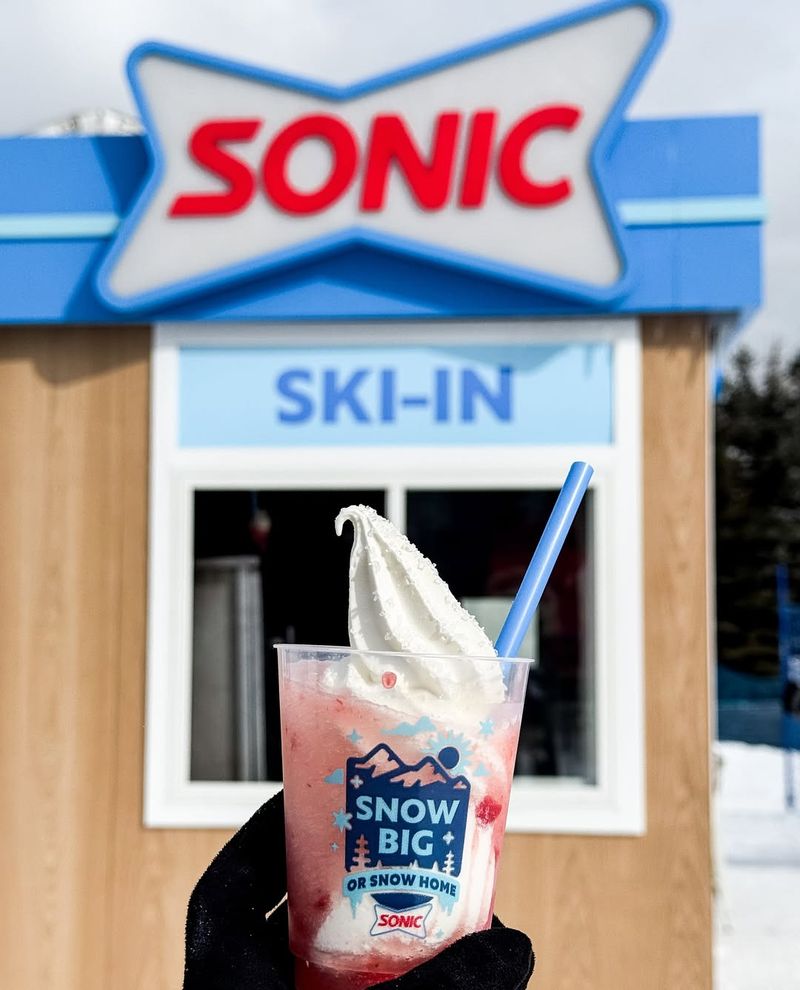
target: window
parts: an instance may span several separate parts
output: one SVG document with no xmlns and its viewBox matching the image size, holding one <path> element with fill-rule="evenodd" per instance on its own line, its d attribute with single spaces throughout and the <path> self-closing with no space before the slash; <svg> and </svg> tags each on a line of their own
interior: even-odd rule
<svg viewBox="0 0 800 990">
<path fill-rule="evenodd" d="M 347 621 L 349 529 L 339 538 L 333 533 L 333 520 L 342 505 L 365 502 L 385 514 L 385 492 L 379 490 L 327 491 L 196 491 L 194 498 L 194 599 L 192 644 L 191 781 L 281 780 L 280 730 L 276 670 L 270 647 L 279 641 L 347 645 Z M 520 653 L 538 661 L 531 672 L 517 762 L 517 774 L 544 777 L 572 777 L 591 783 L 595 779 L 591 710 L 593 668 L 588 633 L 591 602 L 587 600 L 587 518 L 591 504 L 591 493 L 578 515 L 547 588 L 537 618 Z M 555 491 L 405 491 L 406 531 L 414 543 L 433 560 L 456 597 L 475 615 L 495 640 L 553 504 Z"/>
<path fill-rule="evenodd" d="M 272 645 L 279 641 L 346 644 L 349 534 L 336 538 L 332 522 L 342 505 L 367 502 L 394 521 L 437 566 L 454 593 L 495 638 L 571 460 L 583 457 L 595 464 L 595 477 L 554 572 L 522 653 L 533 656 L 509 827 L 520 830 L 628 833 L 643 829 L 638 407 L 638 338 L 632 321 L 529 327 L 394 329 L 257 330 L 159 329 L 154 356 L 152 503 L 145 820 L 152 825 L 236 825 L 280 784 L 280 734 Z M 530 405 L 579 388 L 581 395 L 548 424 Z M 424 414 L 425 361 L 433 394 Z M 442 423 L 443 393 L 456 422 Z M 330 412 L 345 397 L 339 424 Z M 296 419 L 316 403 L 316 418 Z M 267 408 L 271 375 L 275 406 Z M 387 427 L 379 444 L 375 429 Z"/>
<path fill-rule="evenodd" d="M 587 540 L 592 494 L 587 494 L 546 589 L 534 623 L 520 654 L 538 661 L 530 673 L 516 767 L 516 775 L 573 778 L 593 784 L 595 776 L 591 712 L 593 708 L 591 621 L 591 589 L 585 585 L 591 549 Z M 415 490 L 407 494 L 406 528 L 409 538 L 438 565 L 439 572 L 459 600 L 477 616 L 492 639 L 496 639 L 558 493 L 550 490 L 433 491 Z"/>
<path fill-rule="evenodd" d="M 334 533 L 333 520 L 343 504 L 363 503 L 385 513 L 385 492 L 378 490 L 291 490 L 197 491 L 194 496 L 194 600 L 192 645 L 191 780 L 282 780 L 277 675 L 271 647 L 278 642 L 291 642 L 347 645 L 349 533 L 340 539 Z"/>
</svg>

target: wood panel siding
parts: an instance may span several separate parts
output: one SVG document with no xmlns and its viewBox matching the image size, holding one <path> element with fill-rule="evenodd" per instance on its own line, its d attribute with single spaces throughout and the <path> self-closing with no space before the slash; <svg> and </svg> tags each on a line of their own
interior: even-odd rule
<svg viewBox="0 0 800 990">
<path fill-rule="evenodd" d="M 4 544 L 0 562 L 0 782 L 0 986 L 31 990 L 178 990 L 181 981 L 185 903 L 196 878 L 228 835 L 220 830 L 146 830 L 141 826 L 145 655 L 149 331 L 144 327 L 21 327 L 0 329 L 0 516 Z M 643 838 L 508 836 L 497 908 L 503 919 L 532 933 L 539 961 L 534 986 L 546 990 L 710 990 L 711 929 L 708 782 L 707 517 L 707 339 L 700 319 L 650 318 L 643 328 L 648 833 Z"/>
<path fill-rule="evenodd" d="M 0 886 L 0 986 L 25 990 L 151 990 L 181 985 L 183 909 L 191 882 L 226 837 L 223 833 L 147 831 L 141 826 L 147 500 L 149 330 L 142 328 L 17 328 L 0 329 L 0 447 L 2 451 L 0 589 Z"/>
<path fill-rule="evenodd" d="M 710 990 L 712 936 L 709 813 L 708 520 L 708 338 L 701 318 L 652 317 L 643 321 L 643 424 L 647 810 L 647 834 L 641 837 L 508 836 L 503 857 L 497 910 L 507 923 L 522 927 L 532 935 L 537 953 L 536 988 L 548 990 Z"/>
</svg>

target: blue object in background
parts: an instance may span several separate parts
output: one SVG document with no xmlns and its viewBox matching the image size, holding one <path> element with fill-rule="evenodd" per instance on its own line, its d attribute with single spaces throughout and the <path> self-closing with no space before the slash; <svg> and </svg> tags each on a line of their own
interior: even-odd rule
<svg viewBox="0 0 800 990">
<path fill-rule="evenodd" d="M 790 598 L 788 570 L 784 564 L 776 567 L 776 586 L 777 592 L 782 709 L 781 722 L 781 745 L 786 752 L 785 777 L 785 796 L 787 808 L 794 808 L 796 801 L 791 759 L 791 750 L 800 750 L 800 604 L 793 603 Z"/>
</svg>

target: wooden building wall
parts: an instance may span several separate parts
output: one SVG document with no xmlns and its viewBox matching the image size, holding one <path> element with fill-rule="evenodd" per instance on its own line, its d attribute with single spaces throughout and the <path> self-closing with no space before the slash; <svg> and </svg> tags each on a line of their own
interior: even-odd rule
<svg viewBox="0 0 800 990">
<path fill-rule="evenodd" d="M 149 330 L 145 328 L 3 328 L 0 332 L 0 533 L 0 783 L 0 986 L 24 990 L 175 990 L 181 982 L 184 906 L 193 882 L 227 836 L 220 830 L 145 830 L 141 824 L 144 674 Z M 533 936 L 539 962 L 533 986 L 550 990 L 711 990 L 711 899 L 708 792 L 707 499 L 707 340 L 700 319 L 652 318 L 643 327 L 648 834 L 640 838 L 508 836 L 497 912 Z"/>
</svg>

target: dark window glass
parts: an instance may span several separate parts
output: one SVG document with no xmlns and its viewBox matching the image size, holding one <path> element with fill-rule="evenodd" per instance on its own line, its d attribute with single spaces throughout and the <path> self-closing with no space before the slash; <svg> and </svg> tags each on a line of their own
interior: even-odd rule
<svg viewBox="0 0 800 990">
<path fill-rule="evenodd" d="M 212 491 L 195 493 L 191 780 L 279 780 L 281 775 L 277 672 L 272 645 L 281 641 L 347 645 L 348 561 L 352 538 L 350 526 L 337 538 L 332 524 L 341 506 L 365 502 L 385 515 L 385 492 L 378 490 Z M 521 655 L 534 656 L 538 662 L 530 677 L 516 770 L 520 773 L 595 780 L 593 686 L 589 537 L 593 501 L 589 493 L 570 532 Z M 434 562 L 456 596 L 479 618 L 492 639 L 497 635 L 556 497 L 555 491 L 412 491 L 407 494 L 407 531 L 410 539 Z"/>
<path fill-rule="evenodd" d="M 579 777 L 590 783 L 595 779 L 593 696 L 593 667 L 588 617 L 592 614 L 587 575 L 592 493 L 588 494 L 577 516 L 543 596 L 529 639 L 519 652 L 538 661 L 530 676 L 516 769 L 519 774 Z M 454 594 L 477 616 L 490 636 L 495 639 L 556 499 L 556 491 L 413 491 L 407 493 L 407 535 L 435 563 Z"/>
<path fill-rule="evenodd" d="M 194 503 L 194 578 L 191 780 L 281 780 L 277 670 L 272 645 L 281 641 L 347 645 L 348 561 L 353 536 L 348 526 L 341 538 L 334 535 L 334 520 L 341 507 L 355 503 L 368 504 L 385 514 L 385 492 L 378 490 L 327 490 L 221 491 L 196 491 Z"/>
</svg>

